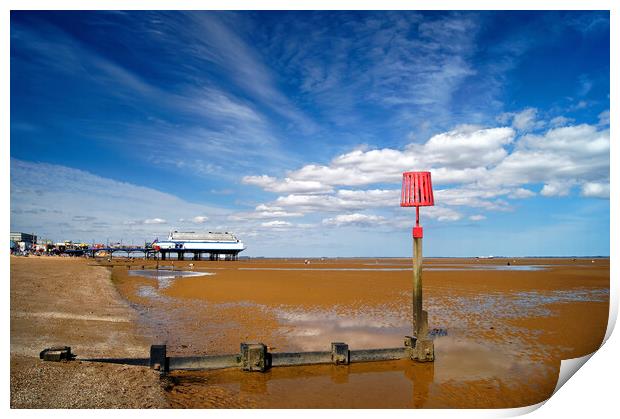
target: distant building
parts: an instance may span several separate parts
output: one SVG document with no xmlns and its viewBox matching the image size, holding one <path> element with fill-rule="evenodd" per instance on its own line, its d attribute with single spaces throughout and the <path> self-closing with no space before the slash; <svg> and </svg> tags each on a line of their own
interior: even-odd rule
<svg viewBox="0 0 620 419">
<path fill-rule="evenodd" d="M 37 241 L 37 236 L 33 234 L 24 233 L 18 232 L 10 232 L 10 240 L 18 244 L 23 242 L 23 247 L 26 249 L 32 248 Z"/>
</svg>

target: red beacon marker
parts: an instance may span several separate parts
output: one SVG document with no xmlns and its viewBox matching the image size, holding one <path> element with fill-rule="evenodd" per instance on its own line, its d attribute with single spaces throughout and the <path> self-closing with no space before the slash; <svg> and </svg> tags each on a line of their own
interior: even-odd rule
<svg viewBox="0 0 620 419">
<path fill-rule="evenodd" d="M 405 342 L 410 349 L 411 359 L 419 361 L 434 361 L 434 343 L 428 336 L 428 313 L 422 310 L 422 247 L 423 229 L 419 224 L 419 207 L 424 206 L 434 206 L 434 200 L 430 172 L 404 172 L 403 177 L 401 195 L 401 207 L 416 207 L 416 223 L 413 229 L 413 322 L 413 336 L 407 336 Z"/>
<path fill-rule="evenodd" d="M 413 238 L 423 238 L 423 230 L 419 223 L 419 206 L 434 206 L 434 200 L 430 172 L 404 172 L 403 176 L 401 196 L 401 207 L 416 207 L 416 224 L 413 230 Z"/>
</svg>

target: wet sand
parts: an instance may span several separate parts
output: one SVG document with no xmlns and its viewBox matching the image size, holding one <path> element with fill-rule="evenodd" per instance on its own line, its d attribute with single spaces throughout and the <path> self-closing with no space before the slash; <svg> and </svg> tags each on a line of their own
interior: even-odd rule
<svg viewBox="0 0 620 419">
<path fill-rule="evenodd" d="M 609 259 L 568 259 L 426 259 L 424 275 L 424 298 L 430 326 L 446 328 L 449 334 L 435 339 L 436 361 L 430 364 L 417 364 L 406 361 L 382 362 L 349 365 L 275 368 L 264 374 L 244 373 L 234 370 L 207 372 L 173 372 L 175 385 L 167 396 L 173 407 L 391 407 L 517 407 L 537 403 L 549 397 L 555 387 L 561 359 L 580 357 L 599 348 L 606 329 L 609 304 Z M 274 351 L 328 350 L 331 341 L 346 341 L 351 349 L 400 346 L 404 336 L 411 333 L 411 275 L 409 259 L 338 259 L 328 260 L 261 260 L 230 262 L 174 262 L 175 268 L 207 273 L 212 275 L 159 279 L 128 274 L 127 263 L 112 268 L 114 284 L 137 312 L 138 333 L 151 337 L 153 343 L 167 343 L 170 355 L 238 353 L 240 342 L 264 342 Z M 154 267 L 154 262 L 132 262 L 132 269 Z"/>
</svg>

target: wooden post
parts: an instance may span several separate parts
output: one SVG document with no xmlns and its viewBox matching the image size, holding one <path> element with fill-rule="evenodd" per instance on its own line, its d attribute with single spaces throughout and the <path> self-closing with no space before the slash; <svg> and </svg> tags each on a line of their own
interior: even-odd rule
<svg viewBox="0 0 620 419">
<path fill-rule="evenodd" d="M 419 339 L 426 337 L 420 334 L 423 328 L 422 301 L 422 238 L 413 238 L 413 299 L 412 303 L 413 309 L 413 336 Z"/>
</svg>

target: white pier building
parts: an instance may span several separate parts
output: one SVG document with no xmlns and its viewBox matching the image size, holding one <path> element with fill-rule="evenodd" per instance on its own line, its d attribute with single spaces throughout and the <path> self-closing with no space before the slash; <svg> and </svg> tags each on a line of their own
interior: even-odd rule
<svg viewBox="0 0 620 419">
<path fill-rule="evenodd" d="M 234 234 L 227 232 L 189 232 L 171 231 L 166 241 L 157 241 L 153 243 L 153 249 L 161 253 L 161 259 L 164 260 L 172 253 L 176 254 L 178 260 L 184 260 L 186 253 L 191 253 L 193 260 L 201 260 L 204 253 L 209 253 L 209 260 L 237 260 L 239 253 L 245 249 L 244 245 Z"/>
</svg>

